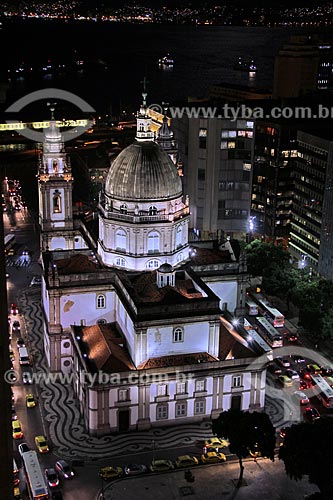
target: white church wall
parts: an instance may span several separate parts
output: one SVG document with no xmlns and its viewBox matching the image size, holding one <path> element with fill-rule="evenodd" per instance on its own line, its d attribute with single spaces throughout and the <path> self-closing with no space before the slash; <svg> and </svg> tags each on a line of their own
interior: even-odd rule
<svg viewBox="0 0 333 500">
<path fill-rule="evenodd" d="M 87 249 L 88 247 L 87 243 L 85 241 L 82 236 L 82 235 L 77 234 L 74 238 L 74 249 Z"/>
<path fill-rule="evenodd" d="M 104 319 L 108 322 L 112 322 L 115 320 L 114 309 L 114 291 L 92 292 L 81 292 L 60 296 L 60 320 L 63 328 L 67 328 L 71 325 L 78 325 L 82 324 L 87 326 L 95 324 L 100 319 Z M 97 296 L 101 294 L 105 296 L 105 308 L 97 308 Z"/>
<path fill-rule="evenodd" d="M 233 313 L 237 306 L 237 288 L 238 286 L 237 281 L 213 281 L 208 278 L 203 277 L 203 280 L 220 299 L 220 306 L 223 310 L 223 304 L 227 302 L 227 308 L 229 312 Z"/>
<path fill-rule="evenodd" d="M 155 357 L 193 352 L 208 352 L 209 332 L 209 321 L 204 322 L 192 323 L 184 325 L 176 324 L 169 326 L 161 326 L 151 327 L 147 329 L 147 358 Z M 182 327 L 184 332 L 183 342 L 173 342 L 173 330 L 178 326 Z"/>
<path fill-rule="evenodd" d="M 42 295 L 42 302 L 44 310 L 46 317 L 48 323 L 50 318 L 49 303 L 49 297 L 48 293 L 44 279 L 42 279 L 41 291 Z"/>
<path fill-rule="evenodd" d="M 67 245 L 66 240 L 64 237 L 51 237 L 50 243 L 49 246 L 50 251 L 57 250 L 63 250 L 67 249 Z"/>
</svg>

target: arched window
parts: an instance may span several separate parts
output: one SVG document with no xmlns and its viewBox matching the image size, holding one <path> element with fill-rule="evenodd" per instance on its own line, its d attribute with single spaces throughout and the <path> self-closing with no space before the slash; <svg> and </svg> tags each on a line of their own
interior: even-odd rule
<svg viewBox="0 0 333 500">
<path fill-rule="evenodd" d="M 152 259 L 148 261 L 146 265 L 146 268 L 150 269 L 154 269 L 158 268 L 161 264 L 158 260 L 154 259 Z"/>
<path fill-rule="evenodd" d="M 61 196 L 59 191 L 57 189 L 54 193 L 53 198 L 53 213 L 61 213 L 62 209 L 61 206 Z"/>
<path fill-rule="evenodd" d="M 120 207 L 120 212 L 124 214 L 127 214 L 127 208 L 126 204 L 122 204 Z"/>
<path fill-rule="evenodd" d="M 178 327 L 173 330 L 173 342 L 183 342 L 184 338 L 184 333 L 182 328 Z"/>
<path fill-rule="evenodd" d="M 160 243 L 160 235 L 157 231 L 153 231 L 148 234 L 148 253 L 159 253 Z"/>
<path fill-rule="evenodd" d="M 176 248 L 182 246 L 182 227 L 180 226 L 179 225 L 176 231 Z"/>
<path fill-rule="evenodd" d="M 100 293 L 97 297 L 96 303 L 97 309 L 105 308 L 106 306 L 106 300 L 105 295 L 101 294 Z"/>
<path fill-rule="evenodd" d="M 121 267 L 126 267 L 126 262 L 124 258 L 121 258 L 119 257 L 115 259 L 115 265 Z"/>
<path fill-rule="evenodd" d="M 126 247 L 127 241 L 126 232 L 122 229 L 120 229 L 116 231 L 116 249 L 119 250 L 126 251 Z"/>
<path fill-rule="evenodd" d="M 150 217 L 152 215 L 156 215 L 157 213 L 157 208 L 154 206 L 150 206 L 149 209 L 149 213 Z"/>
</svg>

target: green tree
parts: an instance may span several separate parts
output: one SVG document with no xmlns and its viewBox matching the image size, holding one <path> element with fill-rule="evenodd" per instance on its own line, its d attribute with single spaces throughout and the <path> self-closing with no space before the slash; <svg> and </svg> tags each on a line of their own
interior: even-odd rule
<svg viewBox="0 0 333 500">
<path fill-rule="evenodd" d="M 296 481 L 301 480 L 304 476 L 308 476 L 310 483 L 316 484 L 321 492 L 321 498 L 324 500 L 332 499 L 333 483 L 333 456 L 332 452 L 333 442 L 333 421 L 329 418 L 322 418 L 312 423 L 301 423 L 293 425 L 288 429 L 283 444 L 280 448 L 279 453 L 279 459 L 284 460 L 285 470 L 288 476 Z"/>
<path fill-rule="evenodd" d="M 293 290 L 296 285 L 296 281 L 295 276 L 293 272 L 287 268 L 280 267 L 276 264 L 273 264 L 270 268 L 270 272 L 264 275 L 262 281 L 262 287 L 265 292 L 269 295 L 279 297 L 282 299 L 286 299 L 289 308 L 289 302 L 291 290 Z"/>
<path fill-rule="evenodd" d="M 323 314 L 322 318 L 321 319 L 321 338 L 325 340 L 331 340 L 333 337 L 333 309 L 330 309 L 330 310 Z"/>
<path fill-rule="evenodd" d="M 268 243 L 258 240 L 254 240 L 244 248 L 247 258 L 247 265 L 249 273 L 253 276 L 260 276 L 269 275 L 272 267 L 276 266 L 285 269 L 290 269 L 291 266 L 289 261 L 290 257 L 289 253 L 280 245 L 276 245 L 272 242 Z"/>
<path fill-rule="evenodd" d="M 227 438 L 229 441 L 229 450 L 238 457 L 240 468 L 240 475 L 238 480 L 237 487 L 241 487 L 244 472 L 243 459 L 254 453 L 259 453 L 263 456 L 267 457 L 274 461 L 274 452 L 276 440 L 274 427 L 268 415 L 263 412 L 251 412 L 231 409 L 221 413 L 217 419 L 213 420 L 212 425 L 213 433 L 220 438 Z"/>
</svg>

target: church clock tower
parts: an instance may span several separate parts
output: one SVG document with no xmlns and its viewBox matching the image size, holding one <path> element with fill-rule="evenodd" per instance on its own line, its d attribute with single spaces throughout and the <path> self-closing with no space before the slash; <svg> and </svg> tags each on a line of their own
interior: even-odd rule
<svg viewBox="0 0 333 500">
<path fill-rule="evenodd" d="M 49 128 L 45 132 L 45 136 L 42 155 L 39 159 L 38 170 L 39 206 L 39 222 L 41 230 L 41 250 L 58 250 L 73 249 L 73 230 L 72 196 L 73 180 L 71 170 L 70 159 L 66 155 L 64 145 L 61 134 L 54 118 L 52 109 L 52 114 Z"/>
</svg>

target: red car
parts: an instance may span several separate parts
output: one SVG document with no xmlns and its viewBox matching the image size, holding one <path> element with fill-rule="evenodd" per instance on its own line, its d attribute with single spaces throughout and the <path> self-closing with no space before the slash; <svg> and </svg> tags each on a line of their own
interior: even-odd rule
<svg viewBox="0 0 333 500">
<path fill-rule="evenodd" d="M 318 410 L 315 408 L 308 407 L 305 409 L 304 418 L 305 420 L 311 423 L 320 418 L 320 414 Z"/>
<path fill-rule="evenodd" d="M 18 314 L 18 308 L 16 304 L 14 303 L 11 304 L 10 312 L 11 314 L 16 315 Z"/>
</svg>

